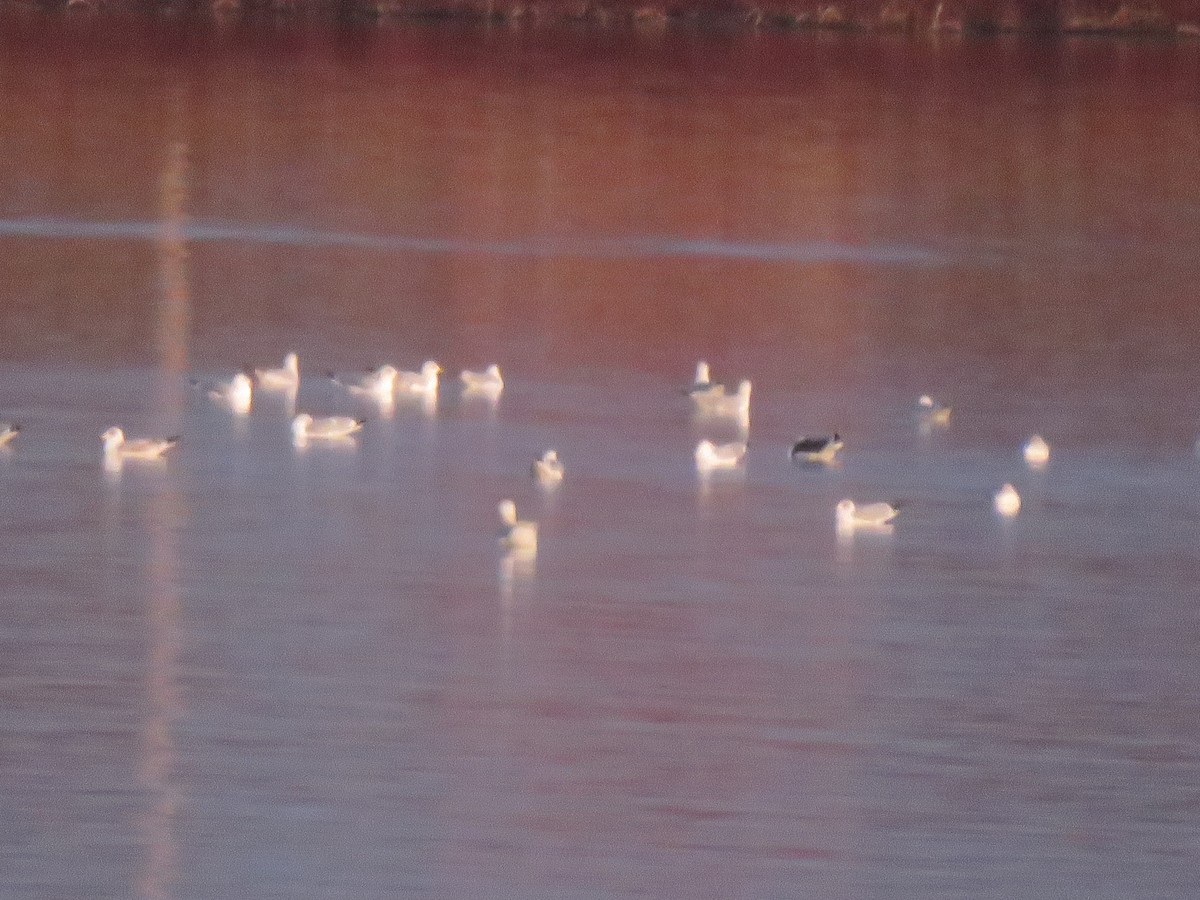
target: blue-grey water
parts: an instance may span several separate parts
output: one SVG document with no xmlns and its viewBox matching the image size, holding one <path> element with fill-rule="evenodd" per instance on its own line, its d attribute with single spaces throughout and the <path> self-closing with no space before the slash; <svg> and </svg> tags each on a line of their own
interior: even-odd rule
<svg viewBox="0 0 1200 900">
<path fill-rule="evenodd" d="M 1200 843 L 1200 323 L 1198 45 L 1141 43 L 897 42 L 865 38 L 646 36 L 621 41 L 586 33 L 396 31 L 371 38 L 231 29 L 199 38 L 148 28 L 118 41 L 99 22 L 46 31 L 21 19 L 0 60 L 0 414 L 24 430 L 0 458 L 0 893 L 4 898 L 1115 898 L 1194 898 Z M 293 447 L 290 398 L 260 393 L 244 419 L 189 388 L 188 380 L 273 364 L 290 348 L 301 353 L 300 408 L 369 418 L 355 445 Z M 696 440 L 737 431 L 694 420 L 680 391 L 703 356 L 720 380 L 755 382 L 745 474 L 699 479 L 691 462 Z M 410 370 L 432 357 L 448 369 L 436 405 L 400 404 L 390 417 L 344 396 L 322 374 L 389 362 Z M 181 434 L 165 463 L 102 467 L 99 432 L 115 423 L 134 435 Z M 902 503 L 894 532 L 838 539 L 832 509 L 842 497 Z M 535 561 L 499 551 L 495 504 L 507 496 L 542 528 Z M 847 440 L 840 466 L 805 469 L 786 459 L 794 436 L 837 429 Z M 499 405 L 460 396 L 454 374 L 496 361 L 507 377 Z M 531 459 L 553 446 L 567 466 L 562 486 L 546 493 L 528 478 Z M 927 391 L 955 407 L 948 428 L 921 429 L 914 400 Z M 1024 496 L 1019 517 L 1000 521 L 990 495 L 1007 480 Z M 1045 471 L 1027 470 L 1019 447 L 1035 431 L 1053 448 Z"/>
</svg>

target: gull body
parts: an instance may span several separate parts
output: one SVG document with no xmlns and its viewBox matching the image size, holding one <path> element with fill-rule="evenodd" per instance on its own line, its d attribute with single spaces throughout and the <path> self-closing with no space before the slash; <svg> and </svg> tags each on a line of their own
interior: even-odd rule
<svg viewBox="0 0 1200 900">
<path fill-rule="evenodd" d="M 227 380 L 209 382 L 193 381 L 194 385 L 201 389 L 208 398 L 227 405 L 236 413 L 240 415 L 248 414 L 251 410 L 253 397 L 253 382 L 249 375 L 243 372 L 239 372 Z"/>
<path fill-rule="evenodd" d="M 436 362 L 431 360 L 424 363 L 418 372 L 398 372 L 396 384 L 396 391 L 402 394 L 414 396 L 432 396 L 438 392 L 439 384 L 438 376 L 442 371 L 442 367 Z"/>
<path fill-rule="evenodd" d="M 816 437 L 801 437 L 793 443 L 789 456 L 794 460 L 799 459 L 806 462 L 823 463 L 830 463 L 834 461 L 837 453 L 843 448 L 844 442 L 836 431 L 831 437 L 826 436 Z"/>
<path fill-rule="evenodd" d="M 1009 518 L 1016 516 L 1020 510 L 1021 499 L 1018 493 L 1011 483 L 1005 483 L 1000 490 L 995 493 L 993 499 L 995 511 L 1002 516 Z"/>
<path fill-rule="evenodd" d="M 113 426 L 101 434 L 105 457 L 109 460 L 122 460 L 129 459 L 152 460 L 161 458 L 165 452 L 179 443 L 179 437 L 157 438 L 146 438 L 127 440 L 121 427 Z"/>
<path fill-rule="evenodd" d="M 533 463 L 531 467 L 531 474 L 539 483 L 545 486 L 555 485 L 562 481 L 564 473 L 564 468 L 558 457 L 557 451 L 552 449 L 546 451 L 537 459 Z"/>
<path fill-rule="evenodd" d="M 21 430 L 20 425 L 4 422 L 0 422 L 0 447 L 5 447 L 14 440 Z"/>
<path fill-rule="evenodd" d="M 1043 468 L 1048 462 L 1050 455 L 1050 448 L 1047 442 L 1039 435 L 1034 434 L 1023 447 L 1023 455 L 1026 462 L 1031 468 L 1038 469 Z"/>
<path fill-rule="evenodd" d="M 919 413 L 924 421 L 937 425 L 948 425 L 950 418 L 952 407 L 935 400 L 930 395 L 926 394 L 920 397 L 917 402 Z"/>
<path fill-rule="evenodd" d="M 502 392 L 504 384 L 498 364 L 491 364 L 483 371 L 462 370 L 459 376 L 464 392 L 485 394 L 497 396 Z"/>
<path fill-rule="evenodd" d="M 511 500 L 503 500 L 498 505 L 498 511 L 502 526 L 498 535 L 498 539 L 502 546 L 528 551 L 535 551 L 537 546 L 538 526 L 536 522 L 518 519 L 515 503 Z"/>
<path fill-rule="evenodd" d="M 294 442 L 301 444 L 310 439 L 329 440 L 341 440 L 349 437 L 364 426 L 366 420 L 343 416 L 315 417 L 307 413 L 300 413 L 292 419 L 291 428 Z"/>
<path fill-rule="evenodd" d="M 752 383 L 748 380 L 742 380 L 735 394 L 727 394 L 724 386 L 718 385 L 707 391 L 690 394 L 698 412 L 701 416 L 735 418 L 744 423 L 748 422 Z"/>
<path fill-rule="evenodd" d="M 851 529 L 856 528 L 879 529 L 890 529 L 899 511 L 897 506 L 883 501 L 860 505 L 849 499 L 844 499 L 837 504 L 836 517 L 839 528 Z"/>
<path fill-rule="evenodd" d="M 388 363 L 364 373 L 352 375 L 338 375 L 330 373 L 331 381 L 344 388 L 352 395 L 367 398 L 382 403 L 388 403 L 394 400 L 394 393 L 399 371 Z"/>
<path fill-rule="evenodd" d="M 272 390 L 298 390 L 300 377 L 298 362 L 298 355 L 294 352 L 289 352 L 285 357 L 282 366 L 277 368 L 255 369 L 255 377 L 260 387 Z"/>
<path fill-rule="evenodd" d="M 694 452 L 695 465 L 699 471 L 704 472 L 720 469 L 734 469 L 741 465 L 747 452 L 747 445 L 743 442 L 735 442 L 718 445 L 708 439 L 698 442 Z"/>
</svg>

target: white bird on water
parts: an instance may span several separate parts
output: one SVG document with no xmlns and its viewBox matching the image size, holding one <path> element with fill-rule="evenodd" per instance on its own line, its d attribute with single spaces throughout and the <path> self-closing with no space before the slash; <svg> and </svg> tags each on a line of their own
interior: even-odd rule
<svg viewBox="0 0 1200 900">
<path fill-rule="evenodd" d="M 1016 516 L 1021 508 L 1021 497 L 1011 483 L 1005 483 L 1000 490 L 995 493 L 993 499 L 995 511 L 1002 516 L 1009 518 Z"/>
<path fill-rule="evenodd" d="M 20 425 L 4 422 L 0 422 L 0 447 L 5 447 L 14 440 L 21 430 Z"/>
<path fill-rule="evenodd" d="M 838 433 L 834 432 L 832 437 L 825 436 L 817 437 L 801 437 L 794 442 L 790 451 L 790 458 L 794 460 L 799 459 L 806 462 L 821 463 L 833 463 L 837 454 L 845 444 Z"/>
<path fill-rule="evenodd" d="M 528 551 L 535 551 L 537 546 L 538 526 L 536 522 L 518 519 L 515 503 L 509 498 L 498 503 L 498 511 L 502 526 L 497 538 L 501 545 L 510 548 Z"/>
<path fill-rule="evenodd" d="M 249 413 L 252 406 L 253 392 L 253 383 L 249 375 L 243 372 L 239 372 L 227 380 L 210 382 L 205 382 L 193 380 L 192 384 L 204 392 L 206 397 L 229 406 L 237 415 L 245 415 Z"/>
<path fill-rule="evenodd" d="M 748 380 L 742 380 L 736 393 L 731 395 L 726 393 L 724 386 L 718 385 L 708 391 L 690 394 L 699 415 L 707 417 L 718 417 L 737 418 L 743 425 L 748 424 L 752 383 Z"/>
<path fill-rule="evenodd" d="M 127 440 L 121 427 L 113 426 L 101 434 L 105 459 L 109 462 L 118 462 L 126 459 L 149 460 L 156 460 L 161 458 L 165 452 L 178 444 L 180 440 L 178 436 L 165 438 L 146 438 Z"/>
<path fill-rule="evenodd" d="M 694 457 L 697 469 L 701 472 L 706 472 L 719 469 L 734 469 L 741 465 L 747 452 L 747 444 L 743 442 L 733 442 L 719 445 L 706 439 L 700 441 L 695 448 Z"/>
<path fill-rule="evenodd" d="M 929 394 L 924 394 L 917 400 L 918 411 L 924 421 L 931 424 L 944 426 L 949 424 L 952 407 L 935 400 Z"/>
<path fill-rule="evenodd" d="M 889 530 L 900 509 L 892 503 L 881 502 L 859 505 L 850 499 L 844 499 L 836 505 L 836 518 L 839 529 L 851 530 L 858 528 L 881 530 Z"/>
<path fill-rule="evenodd" d="M 1050 455 L 1050 446 L 1040 435 L 1034 434 L 1024 446 L 1023 453 L 1027 465 L 1034 469 L 1041 469 L 1047 465 Z"/>
<path fill-rule="evenodd" d="M 563 480 L 564 468 L 558 457 L 557 450 L 551 449 L 546 451 L 537 459 L 533 463 L 531 467 L 531 475 L 543 486 L 554 486 Z"/>
<path fill-rule="evenodd" d="M 272 390 L 297 390 L 300 378 L 298 356 L 295 352 L 290 352 L 285 356 L 282 367 L 277 368 L 255 369 L 255 377 L 260 387 Z"/>
<path fill-rule="evenodd" d="M 303 445 L 310 439 L 329 440 L 340 440 L 347 439 L 353 434 L 363 428 L 366 420 L 343 416 L 315 417 L 307 413 L 300 413 L 292 419 L 291 428 L 294 444 Z"/>
<path fill-rule="evenodd" d="M 461 370 L 459 378 L 463 385 L 464 393 L 483 394 L 497 398 L 505 386 L 498 364 L 491 364 L 483 371 Z"/>
<path fill-rule="evenodd" d="M 328 373 L 332 381 L 345 389 L 352 395 L 369 399 L 384 404 L 393 403 L 396 382 L 400 372 L 389 364 L 385 364 L 364 373 L 352 375 L 339 375 L 332 372 Z"/>
<path fill-rule="evenodd" d="M 441 366 L 435 361 L 430 360 L 423 363 L 419 372 L 400 372 L 397 377 L 396 389 L 401 394 L 413 396 L 432 396 L 437 394 L 439 387 L 439 374 L 443 371 Z"/>
</svg>

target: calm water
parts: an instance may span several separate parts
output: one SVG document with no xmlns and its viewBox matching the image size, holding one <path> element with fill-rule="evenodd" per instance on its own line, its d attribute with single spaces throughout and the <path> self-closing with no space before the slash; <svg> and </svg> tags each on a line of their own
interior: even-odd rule
<svg viewBox="0 0 1200 900">
<path fill-rule="evenodd" d="M 0 61 L 0 414 L 26 429 L 0 463 L 0 892 L 4 897 L 1067 898 L 1192 898 L 1200 855 L 1200 333 L 1200 44 L 912 42 L 886 39 L 554 34 L 420 30 L 377 35 L 222 31 L 187 39 L 167 28 L 114 35 L 84 21 L 50 33 L 23 19 L 5 27 Z M 373 416 L 356 448 L 289 445 L 286 400 L 262 396 L 244 421 L 187 390 L 187 379 L 273 363 L 292 347 L 302 354 L 301 408 L 366 414 L 318 376 L 325 370 L 438 358 L 450 371 L 500 362 L 509 385 L 496 410 L 446 386 L 435 410 L 401 406 L 391 419 Z M 699 482 L 689 452 L 702 433 L 678 392 L 701 355 L 723 380 L 755 379 L 746 476 Z M 182 433 L 184 443 L 167 464 L 101 470 L 99 432 L 117 422 L 133 433 Z M 895 533 L 837 541 L 832 508 L 842 496 L 905 501 Z M 503 558 L 494 544 L 496 500 L 509 495 L 543 530 L 537 563 Z M 841 467 L 808 471 L 785 460 L 795 434 L 837 428 L 848 441 Z M 526 476 L 532 456 L 553 445 L 568 467 L 561 490 L 545 495 Z M 922 435 L 912 405 L 927 390 L 956 406 L 951 428 Z M 1008 479 L 1025 495 L 1019 519 L 997 521 L 989 494 Z M 1018 447 L 1036 429 L 1054 448 L 1044 473 L 1025 471 Z"/>
</svg>

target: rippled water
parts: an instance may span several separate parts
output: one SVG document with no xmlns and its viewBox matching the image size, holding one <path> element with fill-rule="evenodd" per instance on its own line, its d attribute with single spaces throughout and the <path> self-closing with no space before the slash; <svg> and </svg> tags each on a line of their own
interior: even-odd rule
<svg viewBox="0 0 1200 900">
<path fill-rule="evenodd" d="M 1199 46 L 1145 43 L 922 43 L 861 38 L 440 31 L 177 34 L 165 25 L 116 36 L 94 22 L 51 31 L 20 19 L 5 32 L 0 77 L 0 415 L 25 429 L 0 462 L 0 879 L 3 897 L 570 897 L 1191 898 L 1200 846 L 1200 458 L 1200 304 Z M 302 354 L 301 408 L 370 416 L 358 446 L 292 448 L 287 398 L 260 396 L 244 421 L 188 389 L 187 379 L 273 363 L 292 347 Z M 497 408 L 462 397 L 449 380 L 434 409 L 401 405 L 389 419 L 346 400 L 320 374 L 388 361 L 407 369 L 432 356 L 452 370 L 500 362 L 508 384 Z M 755 379 L 746 474 L 700 481 L 689 456 L 700 435 L 733 435 L 692 420 L 679 390 L 702 355 L 722 380 Z M 98 434 L 114 422 L 135 433 L 184 435 L 168 462 L 103 471 Z M 842 496 L 903 501 L 895 533 L 838 541 L 832 508 Z M 495 546 L 495 502 L 505 496 L 542 525 L 536 562 L 504 557 Z M 840 467 L 793 467 L 785 450 L 797 433 L 838 429 L 848 442 Z M 561 489 L 544 494 L 527 477 L 532 456 L 553 445 L 567 466 Z M 922 433 L 913 400 L 927 390 L 955 406 L 950 428 Z M 993 516 L 990 493 L 1014 480 L 1026 503 L 1012 523 Z M 1054 449 L 1045 472 L 1026 471 L 1018 448 L 1036 430 Z"/>
</svg>

